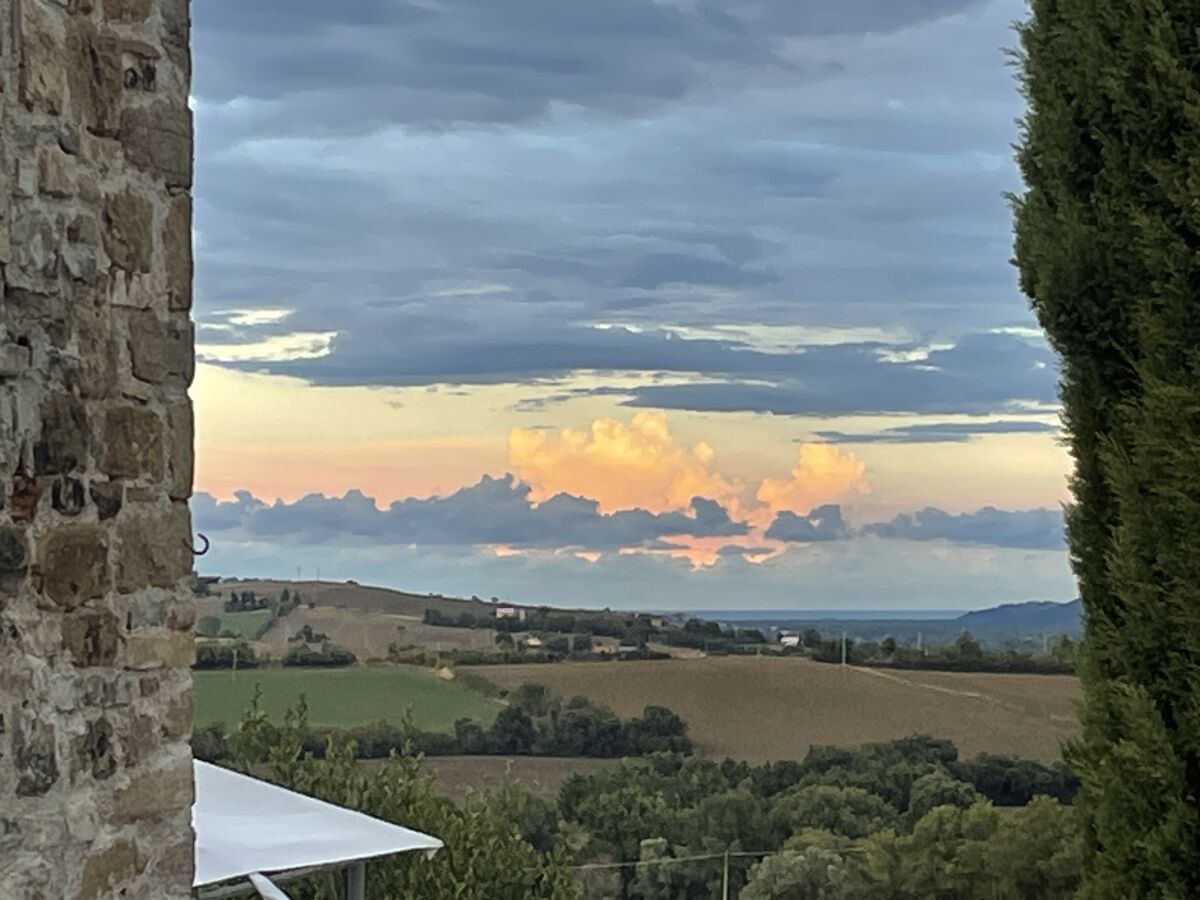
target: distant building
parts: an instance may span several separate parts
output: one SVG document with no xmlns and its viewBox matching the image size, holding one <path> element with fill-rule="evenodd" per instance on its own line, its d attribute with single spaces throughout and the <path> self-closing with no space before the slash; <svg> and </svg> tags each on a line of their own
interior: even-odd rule
<svg viewBox="0 0 1200 900">
<path fill-rule="evenodd" d="M 540 648 L 543 646 L 543 642 L 540 638 L 531 635 L 523 641 L 524 646 L 531 648 Z"/>
<path fill-rule="evenodd" d="M 494 617 L 497 619 L 516 619 L 520 621 L 525 621 L 526 617 L 526 609 L 509 606 L 497 606 L 494 611 Z"/>
<path fill-rule="evenodd" d="M 662 628 L 666 627 L 667 623 L 665 618 L 661 616 L 651 616 L 649 620 L 650 625 L 655 628 Z"/>
<path fill-rule="evenodd" d="M 781 645 L 785 647 L 799 647 L 801 642 L 801 636 L 793 634 L 781 634 L 779 640 Z"/>
</svg>

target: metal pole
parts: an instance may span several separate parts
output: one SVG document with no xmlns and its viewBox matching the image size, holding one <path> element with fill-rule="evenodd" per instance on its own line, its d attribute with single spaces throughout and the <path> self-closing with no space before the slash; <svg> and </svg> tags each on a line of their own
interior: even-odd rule
<svg viewBox="0 0 1200 900">
<path fill-rule="evenodd" d="M 723 878 L 722 893 L 722 900 L 729 900 L 729 876 L 730 854 L 728 850 L 724 854 Z"/>
<path fill-rule="evenodd" d="M 847 661 L 846 633 L 843 629 L 841 644 L 841 662 L 842 666 L 845 666 Z"/>
<path fill-rule="evenodd" d="M 346 894 L 347 900 L 365 900 L 366 874 L 366 862 L 358 862 L 348 868 L 346 874 Z"/>
</svg>

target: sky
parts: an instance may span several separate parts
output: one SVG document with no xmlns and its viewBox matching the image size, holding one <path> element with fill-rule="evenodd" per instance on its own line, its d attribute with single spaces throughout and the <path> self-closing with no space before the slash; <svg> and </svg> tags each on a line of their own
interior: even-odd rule
<svg viewBox="0 0 1200 900">
<path fill-rule="evenodd" d="M 1011 151 L 1023 108 L 1008 55 L 1020 0 L 503 0 L 293 0 L 284 17 L 246 0 L 206 0 L 193 6 L 197 377 L 196 527 L 214 542 L 205 570 L 235 576 L 317 577 L 530 603 L 664 609 L 957 609 L 1076 596 L 1061 533 L 1070 462 L 1059 436 L 1056 363 L 1016 285 L 1007 193 L 1021 190 Z"/>
</svg>

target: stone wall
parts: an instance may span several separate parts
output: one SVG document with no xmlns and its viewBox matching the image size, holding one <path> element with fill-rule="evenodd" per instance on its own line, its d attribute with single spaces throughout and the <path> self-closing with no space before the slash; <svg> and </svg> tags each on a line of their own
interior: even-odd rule
<svg viewBox="0 0 1200 900">
<path fill-rule="evenodd" d="M 193 366 L 191 306 L 191 117 L 186 103 L 190 73 L 188 0 L 0 0 L 0 898 L 181 898 L 189 896 L 192 868 L 190 736 L 192 636 L 190 521 L 187 504 L 192 482 L 192 415 L 187 393 Z"/>
</svg>

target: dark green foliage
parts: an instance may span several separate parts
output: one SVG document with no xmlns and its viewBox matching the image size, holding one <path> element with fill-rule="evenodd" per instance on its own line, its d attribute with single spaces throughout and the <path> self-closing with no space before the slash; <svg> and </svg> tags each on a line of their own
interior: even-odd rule
<svg viewBox="0 0 1200 900">
<path fill-rule="evenodd" d="M 637 614 L 576 613 L 552 611 L 548 608 L 526 609 L 524 619 L 515 616 L 498 618 L 490 613 L 478 614 L 470 612 L 446 613 L 434 608 L 426 608 L 424 615 L 425 624 L 448 627 L 491 629 L 504 633 L 545 632 L 564 634 L 572 633 L 621 638 L 632 628 L 638 628 L 645 634 L 652 634 L 655 630 L 644 616 Z"/>
<path fill-rule="evenodd" d="M 228 753 L 227 738 L 225 727 L 222 723 L 212 723 L 205 726 L 199 726 L 194 729 L 190 740 L 193 756 L 197 759 L 210 762 L 216 762 L 225 758 Z"/>
<path fill-rule="evenodd" d="M 437 835 L 447 844 L 431 863 L 409 855 L 376 860 L 367 868 L 370 896 L 465 900 L 579 897 L 577 880 L 604 887 L 599 896 L 623 900 L 707 900 L 720 895 L 724 863 L 728 855 L 730 896 L 774 900 L 1068 900 L 1078 886 L 1079 850 L 1071 809 L 1043 796 L 1016 810 L 997 810 L 949 772 L 959 762 L 953 744 L 922 737 L 855 748 L 817 748 L 804 761 L 763 766 L 661 754 L 568 779 L 554 804 L 508 786 L 496 792 L 471 794 L 459 807 L 436 795 L 411 738 L 391 748 L 386 764 L 360 769 L 352 742 L 372 739 L 368 728 L 319 738 L 306 726 L 304 701 L 280 722 L 267 721 L 256 700 L 236 730 L 227 735 L 220 726 L 195 731 L 194 752 L 324 799 Z M 517 740 L 535 739 L 547 718 L 582 708 L 587 701 L 565 703 L 541 687 L 528 684 L 514 693 L 513 714 L 503 733 Z M 288 886 L 297 900 L 336 900 L 334 882 L 319 877 Z M 889 786 L 917 771 L 902 794 L 914 805 L 899 805 L 849 780 Z M 572 874 L 570 866 L 613 860 L 667 863 Z M 463 739 L 484 731 L 460 722 Z M 416 735 L 408 721 L 394 727 L 409 738 Z"/>
<path fill-rule="evenodd" d="M 704 900 L 719 896 L 724 852 L 730 851 L 731 895 L 793 900 L 807 897 L 865 900 L 1026 900 L 1030 898 L 1068 900 L 1079 882 L 1079 851 L 1070 808 L 1051 798 L 1036 798 L 1020 810 L 998 810 L 956 772 L 958 751 L 950 742 L 917 737 L 854 748 L 816 748 L 802 761 L 756 765 L 663 755 L 568 779 L 559 793 L 559 814 L 569 827 L 582 827 L 591 838 L 580 859 L 676 860 L 680 863 L 623 871 L 624 897 L 652 900 L 665 897 Z M 1034 763 L 1011 761 L 1011 769 L 1049 770 Z M 979 771 L 995 771 L 989 760 L 980 760 Z"/>
<path fill-rule="evenodd" d="M 676 714 L 662 707 L 647 707 L 642 716 L 623 720 L 605 706 L 579 696 L 566 703 L 542 686 L 527 684 L 513 692 L 508 705 L 489 727 L 466 718 L 456 721 L 453 734 L 419 731 L 407 723 L 376 722 L 347 728 L 306 726 L 300 736 L 306 750 L 319 757 L 328 742 L 352 744 L 359 759 L 381 759 L 410 745 L 426 755 L 522 755 L 605 758 L 636 757 L 664 752 L 689 753 L 692 747 L 684 721 Z M 204 759 L 224 759 L 224 728 L 210 725 L 198 733 L 192 749 Z"/>
<path fill-rule="evenodd" d="M 1071 640 L 1064 635 L 1049 656 L 1010 649 L 985 649 L 969 632 L 963 631 L 952 643 L 945 645 L 901 646 L 892 638 L 885 638 L 882 642 L 846 640 L 846 662 L 853 665 L 918 670 L 1047 674 L 1068 674 L 1074 671 L 1075 654 Z M 804 639 L 815 662 L 842 663 L 842 639 L 825 640 L 813 629 Z"/>
<path fill-rule="evenodd" d="M 1083 737 L 1070 755 L 1084 782 L 1080 796 L 1086 875 L 1083 897 L 1200 897 L 1200 682 L 1200 322 L 1197 307 L 1200 271 L 1200 5 L 1190 0 L 1102 0 L 1094 3 L 1032 0 L 1032 18 L 1021 28 L 1023 84 L 1029 107 L 1018 157 L 1028 190 L 1016 203 L 1016 253 L 1023 288 L 1062 361 L 1064 418 L 1075 463 L 1068 541 L 1085 611 L 1085 638 L 1078 659 L 1084 686 Z"/>
<path fill-rule="evenodd" d="M 373 859 L 367 869 L 367 896 L 412 898 L 419 900 L 570 900 L 580 894 L 569 872 L 566 849 L 557 846 L 558 818 L 546 803 L 510 787 L 488 795 L 474 795 L 459 807 L 434 793 L 431 778 L 421 770 L 420 756 L 408 745 L 368 773 L 359 766 L 349 745 L 330 739 L 319 758 L 304 750 L 304 704 L 280 725 L 269 722 L 255 707 L 250 710 L 229 740 L 229 764 L 306 794 L 440 837 L 446 846 L 429 861 L 416 853 Z M 300 900 L 334 900 L 343 895 L 331 877 L 317 876 L 288 884 L 288 894 Z"/>
<path fill-rule="evenodd" d="M 1080 778 L 1061 761 L 1049 767 L 1033 761 L 981 753 L 975 759 L 950 763 L 947 768 L 955 777 L 969 784 L 987 799 L 999 806 L 1024 806 L 1036 796 L 1042 795 L 1054 798 L 1064 803 L 1071 803 L 1080 788 Z"/>
<path fill-rule="evenodd" d="M 286 667 L 338 667 L 350 665 L 356 662 L 356 656 L 349 650 L 326 640 L 317 648 L 302 642 L 293 644 L 282 657 L 282 665 Z"/>
<path fill-rule="evenodd" d="M 288 639 L 288 643 L 321 643 L 329 640 L 328 635 L 323 632 L 315 632 L 310 624 L 306 624 Z"/>
<path fill-rule="evenodd" d="M 775 826 L 785 835 L 791 835 L 805 828 L 815 828 L 848 838 L 863 838 L 896 823 L 898 815 L 896 808 L 877 795 L 858 787 L 839 787 L 831 785 L 814 784 L 787 791 L 777 796 L 772 806 L 772 819 Z"/>
<path fill-rule="evenodd" d="M 270 605 L 270 598 L 257 596 L 252 590 L 246 590 L 240 594 L 236 592 L 231 591 L 224 603 L 224 611 L 228 613 L 267 609 Z"/>
<path fill-rule="evenodd" d="M 211 641 L 201 641 L 196 643 L 196 658 L 192 668 L 199 669 L 254 668 L 258 664 L 253 648 L 244 641 L 239 640 L 231 642 Z"/>
</svg>

